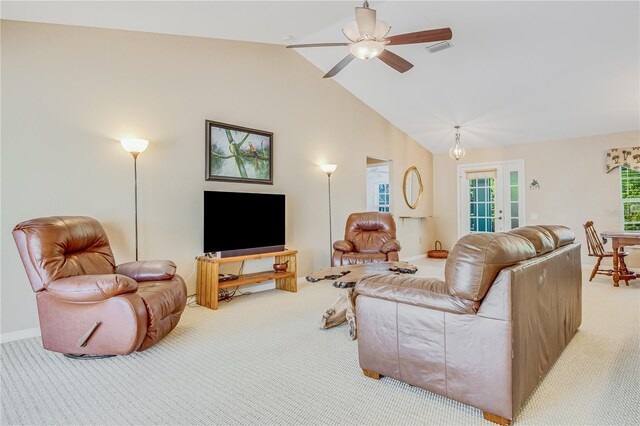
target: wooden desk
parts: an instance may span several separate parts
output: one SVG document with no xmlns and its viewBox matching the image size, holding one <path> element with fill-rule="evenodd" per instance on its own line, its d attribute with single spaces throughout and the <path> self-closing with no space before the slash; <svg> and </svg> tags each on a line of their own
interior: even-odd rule
<svg viewBox="0 0 640 426">
<path fill-rule="evenodd" d="M 637 279 L 639 274 L 629 271 L 623 262 L 620 268 L 619 254 L 620 250 L 624 250 L 624 247 L 640 245 L 640 231 L 606 231 L 600 233 L 603 238 L 611 239 L 613 252 L 613 276 L 614 286 L 618 288 L 620 279 L 625 280 Z"/>
</svg>

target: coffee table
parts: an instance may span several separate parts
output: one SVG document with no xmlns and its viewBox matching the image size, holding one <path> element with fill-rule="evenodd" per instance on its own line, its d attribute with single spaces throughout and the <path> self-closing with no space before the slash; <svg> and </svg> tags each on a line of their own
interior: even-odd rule
<svg viewBox="0 0 640 426">
<path fill-rule="evenodd" d="M 333 280 L 333 286 L 343 290 L 338 298 L 330 308 L 325 311 L 322 318 L 320 326 L 324 330 L 341 324 L 347 321 L 349 324 L 351 340 L 356 340 L 357 334 L 355 316 L 355 295 L 354 288 L 356 284 L 363 276 L 375 274 L 392 274 L 396 275 L 405 274 L 415 274 L 418 268 L 405 262 L 382 262 L 378 263 L 369 263 L 327 268 L 317 271 L 306 277 L 307 281 L 315 283 L 324 280 Z"/>
</svg>

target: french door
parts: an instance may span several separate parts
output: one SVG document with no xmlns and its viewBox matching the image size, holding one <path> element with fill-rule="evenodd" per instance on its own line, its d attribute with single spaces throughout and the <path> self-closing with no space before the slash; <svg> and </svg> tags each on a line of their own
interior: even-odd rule
<svg viewBox="0 0 640 426">
<path fill-rule="evenodd" d="M 524 225 L 525 216 L 524 203 L 524 160 L 458 166 L 458 231 L 459 237 L 471 233 L 494 232 L 504 232 Z"/>
</svg>

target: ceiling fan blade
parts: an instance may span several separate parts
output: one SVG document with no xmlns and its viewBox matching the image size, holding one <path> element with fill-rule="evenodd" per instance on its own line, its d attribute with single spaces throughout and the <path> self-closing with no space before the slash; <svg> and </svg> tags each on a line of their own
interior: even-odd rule
<svg viewBox="0 0 640 426">
<path fill-rule="evenodd" d="M 377 57 L 382 61 L 399 72 L 403 73 L 407 71 L 413 67 L 413 64 L 412 64 L 401 57 L 392 52 L 388 50 L 385 50 Z"/>
<path fill-rule="evenodd" d="M 345 43 L 321 43 L 305 44 L 291 45 L 287 45 L 286 48 L 298 48 L 317 47 L 323 47 L 344 46 L 348 46 L 351 44 L 349 43 L 343 42 Z"/>
<path fill-rule="evenodd" d="M 452 37 L 452 32 L 450 28 L 442 28 L 440 29 L 428 30 L 392 36 L 385 39 L 389 42 L 388 45 L 397 45 L 421 43 L 429 42 L 450 40 Z"/>
<path fill-rule="evenodd" d="M 349 54 L 344 58 L 336 65 L 322 77 L 325 78 L 329 78 L 333 77 L 338 73 L 352 61 L 356 57 L 351 54 Z"/>
<path fill-rule="evenodd" d="M 356 7 L 355 10 L 357 26 L 361 37 L 369 36 L 369 38 L 373 38 L 375 33 L 376 25 L 376 11 L 367 7 Z"/>
</svg>

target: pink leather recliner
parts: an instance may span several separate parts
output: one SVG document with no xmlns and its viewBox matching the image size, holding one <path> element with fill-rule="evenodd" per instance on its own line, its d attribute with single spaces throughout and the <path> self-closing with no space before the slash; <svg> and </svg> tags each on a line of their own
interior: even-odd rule
<svg viewBox="0 0 640 426">
<path fill-rule="evenodd" d="M 371 212 L 351 213 L 347 220 L 345 228 L 345 238 L 333 243 L 334 252 L 332 258 L 332 266 L 336 267 L 340 266 L 376 262 L 391 262 L 399 260 L 400 243 L 396 238 L 396 226 L 393 216 L 389 213 Z"/>
<path fill-rule="evenodd" d="M 176 274 L 176 265 L 170 261 L 143 261 L 126 263 L 116 266 L 106 233 L 99 222 L 89 217 L 45 217 L 22 222 L 14 228 L 13 235 L 29 280 L 36 295 L 43 346 L 48 350 L 74 355 L 122 355 L 147 349 L 167 335 L 177 324 L 186 304 L 186 287 L 182 278 Z"/>
</svg>

